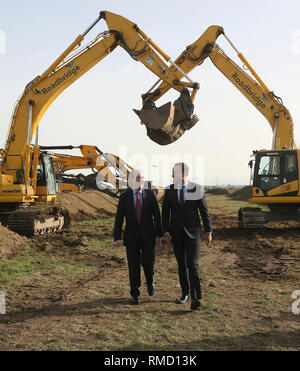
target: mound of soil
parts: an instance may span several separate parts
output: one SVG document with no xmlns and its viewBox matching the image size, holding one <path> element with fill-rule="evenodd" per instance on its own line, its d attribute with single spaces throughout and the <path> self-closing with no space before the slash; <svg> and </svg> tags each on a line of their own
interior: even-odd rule
<svg viewBox="0 0 300 371">
<path fill-rule="evenodd" d="M 230 196 L 233 200 L 246 201 L 251 197 L 251 186 L 246 186 L 232 193 Z"/>
<path fill-rule="evenodd" d="M 23 236 L 21 236 L 9 230 L 5 227 L 1 225 L 0 226 L 0 262 L 14 255 L 19 251 L 22 249 L 22 244 L 26 243 L 27 242 L 27 238 Z"/>
<path fill-rule="evenodd" d="M 206 192 L 206 193 L 214 195 L 229 195 L 230 193 L 231 192 L 227 189 L 223 188 L 215 188 L 211 189 L 208 189 Z"/>
<path fill-rule="evenodd" d="M 104 215 L 109 216 L 115 215 L 118 199 L 99 191 L 90 190 L 80 193 L 63 193 L 58 195 L 58 204 L 63 207 L 66 207 L 69 211 L 72 220 L 76 221 L 87 220 L 87 219 L 92 220 L 98 219 L 99 217 Z"/>
</svg>

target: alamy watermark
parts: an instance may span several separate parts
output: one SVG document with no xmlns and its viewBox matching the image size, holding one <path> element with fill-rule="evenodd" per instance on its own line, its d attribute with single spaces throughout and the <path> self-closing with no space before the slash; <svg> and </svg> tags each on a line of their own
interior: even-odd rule
<svg viewBox="0 0 300 371">
<path fill-rule="evenodd" d="M 292 304 L 292 313 L 296 315 L 299 315 L 300 313 L 300 290 L 295 290 L 292 294 L 292 298 L 298 300 L 295 300 Z"/>
<path fill-rule="evenodd" d="M 6 306 L 5 291 L 4 293 L 1 289 L 0 292 L 0 314 L 6 314 Z"/>
<path fill-rule="evenodd" d="M 292 42 L 291 51 L 293 55 L 300 55 L 300 29 L 299 29 L 292 31 Z"/>
<path fill-rule="evenodd" d="M 119 157 L 113 158 L 114 157 L 107 158 L 100 155 L 97 160 L 97 164 L 101 169 L 97 174 L 96 183 L 99 189 L 111 188 L 116 189 L 125 189 L 134 185 L 130 184 L 130 174 L 133 169 L 140 169 L 149 181 L 143 188 L 151 187 L 157 185 L 164 185 L 172 183 L 178 178 L 175 169 L 173 174 L 173 168 L 176 163 L 185 163 L 188 167 L 188 175 L 189 179 L 195 182 L 193 188 L 188 188 L 185 197 L 188 199 L 196 199 L 201 198 L 203 194 L 204 170 L 205 159 L 203 153 L 151 153 L 147 154 L 141 153 L 133 153 L 129 154 L 128 146 L 119 146 Z M 178 188 L 181 188 L 181 184 L 178 184 Z M 195 183 L 200 183 L 200 186 Z M 172 177 L 174 178 L 172 182 Z"/>
<path fill-rule="evenodd" d="M 2 55 L 6 54 L 6 35 L 4 31 L 0 30 L 0 55 Z"/>
</svg>

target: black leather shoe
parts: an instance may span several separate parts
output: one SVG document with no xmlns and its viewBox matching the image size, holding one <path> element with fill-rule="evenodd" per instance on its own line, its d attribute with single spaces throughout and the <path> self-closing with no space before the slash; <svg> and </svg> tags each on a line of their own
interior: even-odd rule
<svg viewBox="0 0 300 371">
<path fill-rule="evenodd" d="M 135 305 L 139 305 L 140 303 L 139 298 L 137 297 L 132 297 L 131 304 Z"/>
<path fill-rule="evenodd" d="M 181 297 L 176 299 L 175 302 L 178 304 L 182 304 L 186 303 L 187 299 L 188 301 L 189 296 L 187 295 L 182 295 Z"/>
<path fill-rule="evenodd" d="M 155 286 L 153 283 L 152 286 L 148 287 L 147 291 L 148 291 L 149 296 L 153 296 L 155 292 Z"/>
<path fill-rule="evenodd" d="M 191 301 L 191 305 L 190 309 L 193 310 L 199 310 L 201 306 L 201 304 L 200 300 L 193 300 Z"/>
</svg>

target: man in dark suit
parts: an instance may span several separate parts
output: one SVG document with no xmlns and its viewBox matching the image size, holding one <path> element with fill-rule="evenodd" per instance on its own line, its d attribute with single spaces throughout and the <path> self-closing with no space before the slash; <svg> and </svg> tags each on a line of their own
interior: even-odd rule
<svg viewBox="0 0 300 371">
<path fill-rule="evenodd" d="M 205 198 L 202 187 L 198 184 L 188 181 L 188 175 L 189 169 L 187 165 L 183 163 L 178 163 L 174 165 L 172 175 L 175 183 L 165 189 L 162 211 L 162 222 L 164 235 L 168 244 L 173 247 L 178 265 L 178 273 L 182 292 L 182 296 L 175 301 L 178 303 L 184 303 L 187 301 L 190 293 L 191 299 L 191 310 L 199 309 L 201 305 L 201 290 L 198 266 L 198 262 L 200 250 L 201 230 L 199 211 L 201 215 L 204 227 L 206 244 L 210 246 L 212 239 L 212 227 Z"/>
<path fill-rule="evenodd" d="M 120 196 L 115 220 L 114 235 L 115 246 L 119 247 L 121 243 L 122 229 L 123 222 L 125 217 L 126 223 L 123 240 L 126 247 L 130 284 L 130 293 L 132 297 L 132 304 L 139 304 L 139 300 L 141 283 L 141 273 L 140 264 L 142 264 L 146 280 L 149 295 L 154 296 L 155 288 L 153 281 L 154 271 L 155 247 L 159 245 L 162 236 L 161 219 L 157 198 L 153 190 L 149 189 L 143 189 L 144 183 L 144 178 L 141 170 L 133 170 L 129 177 L 129 183 L 130 187 Z"/>
</svg>

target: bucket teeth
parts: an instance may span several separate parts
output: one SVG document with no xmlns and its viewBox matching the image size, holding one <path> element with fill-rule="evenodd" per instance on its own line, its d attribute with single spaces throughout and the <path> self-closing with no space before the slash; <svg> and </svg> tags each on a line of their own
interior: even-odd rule
<svg viewBox="0 0 300 371">
<path fill-rule="evenodd" d="M 187 130 L 191 129 L 199 120 L 200 119 L 196 116 L 198 115 L 192 115 L 191 119 L 187 120 L 181 124 L 184 129 Z"/>
<path fill-rule="evenodd" d="M 142 110 L 133 109 L 133 110 L 140 118 L 141 111 Z"/>
</svg>

